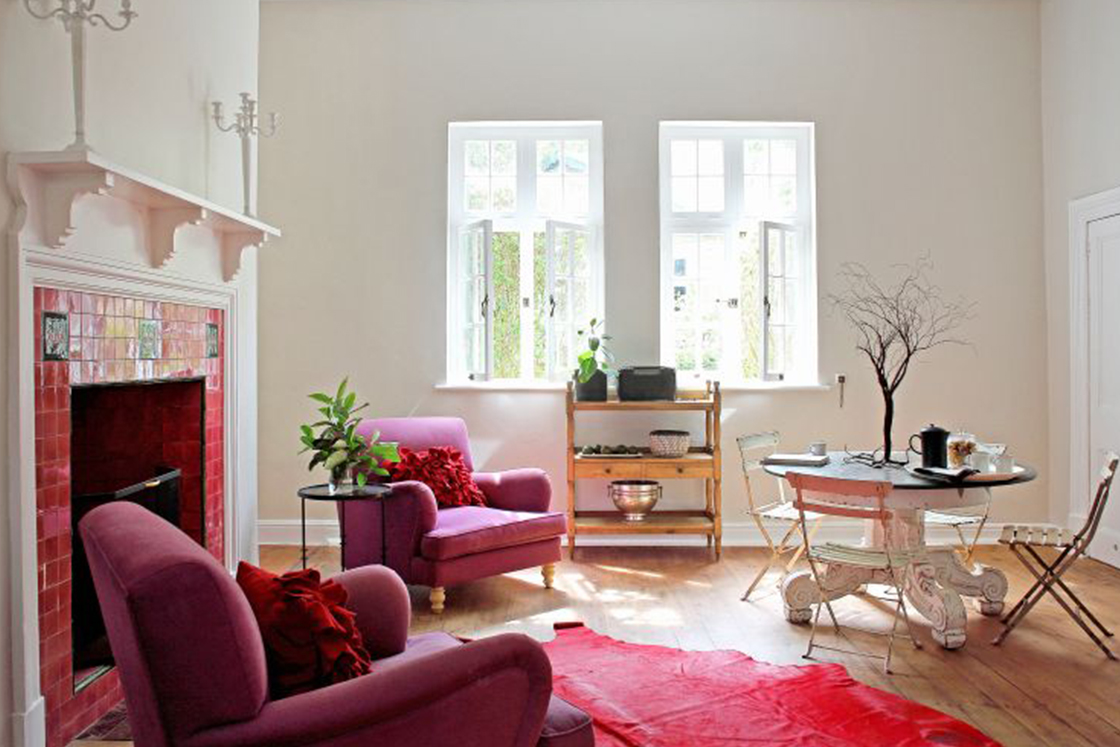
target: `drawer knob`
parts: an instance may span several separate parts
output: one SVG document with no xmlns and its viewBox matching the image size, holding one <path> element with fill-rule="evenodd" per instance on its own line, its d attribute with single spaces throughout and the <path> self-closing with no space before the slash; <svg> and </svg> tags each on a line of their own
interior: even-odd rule
<svg viewBox="0 0 1120 747">
<path fill-rule="evenodd" d="M 611 474 L 612 472 L 612 468 L 608 467 L 604 470 L 606 474 Z"/>
</svg>

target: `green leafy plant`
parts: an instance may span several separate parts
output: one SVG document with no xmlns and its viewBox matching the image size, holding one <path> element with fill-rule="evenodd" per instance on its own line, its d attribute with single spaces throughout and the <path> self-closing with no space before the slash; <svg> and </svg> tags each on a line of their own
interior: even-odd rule
<svg viewBox="0 0 1120 747">
<path fill-rule="evenodd" d="M 357 394 L 348 390 L 348 377 L 341 382 L 334 396 L 319 392 L 310 394 L 310 398 L 320 404 L 318 411 L 322 418 L 316 422 L 300 426 L 303 448 L 300 453 L 313 452 L 308 466 L 309 472 L 320 465 L 331 474 L 331 483 L 336 485 L 351 474 L 359 487 L 367 484 L 369 474 L 388 476 L 389 472 L 380 466 L 382 461 L 399 461 L 397 444 L 379 442 L 379 433 L 374 432 L 368 440 L 356 432 L 361 419 L 355 415 L 368 406 L 369 402 L 356 406 Z"/>
<path fill-rule="evenodd" d="M 592 318 L 587 329 L 578 330 L 578 336 L 587 340 L 588 349 L 580 353 L 577 359 L 578 363 L 577 378 L 580 383 L 587 383 L 600 369 L 606 374 L 611 372 L 610 364 L 614 362 L 614 357 L 605 343 L 613 339 L 608 335 L 602 335 L 600 331 L 605 321 Z"/>
</svg>

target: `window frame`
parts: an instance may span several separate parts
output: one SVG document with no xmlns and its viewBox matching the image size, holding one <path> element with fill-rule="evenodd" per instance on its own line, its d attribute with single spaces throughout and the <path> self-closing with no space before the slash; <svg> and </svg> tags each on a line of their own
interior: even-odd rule
<svg viewBox="0 0 1120 747">
<path fill-rule="evenodd" d="M 557 371 L 550 354 L 546 352 L 546 375 L 543 379 L 535 375 L 534 354 L 536 302 L 534 290 L 534 234 L 548 233 L 548 225 L 554 222 L 587 228 L 589 235 L 589 259 L 592 269 L 589 296 L 593 316 L 602 318 L 605 304 L 603 241 L 603 162 L 602 123 L 598 121 L 511 122 L 479 121 L 448 123 L 448 174 L 446 380 L 450 383 L 489 381 L 536 383 L 566 379 L 571 372 Z M 463 304 L 459 283 L 460 276 L 458 243 L 460 231 L 466 226 L 481 220 L 491 220 L 491 237 L 506 233 L 517 233 L 519 248 L 519 312 L 520 324 L 519 377 L 495 379 L 491 314 L 487 315 L 485 347 L 486 370 L 484 375 L 475 375 L 466 370 L 466 358 L 461 339 Z M 537 163 L 536 144 L 538 140 L 588 140 L 588 207 L 585 215 L 558 212 L 545 214 L 536 211 Z M 468 211 L 465 206 L 465 143 L 470 140 L 512 140 L 517 143 L 516 208 L 513 212 Z M 487 287 L 493 289 L 490 256 L 494 246 L 492 238 L 487 250 Z M 552 325 L 546 322 L 546 351 L 552 351 Z M 547 277 L 551 279 L 551 256 L 546 237 Z"/>
<path fill-rule="evenodd" d="M 731 255 L 740 232 L 754 224 L 761 232 L 765 223 L 793 224 L 802 253 L 802 274 L 800 288 L 804 318 L 796 369 L 780 376 L 769 371 L 766 355 L 769 321 L 766 312 L 766 292 L 767 263 L 762 254 L 763 239 L 760 234 L 759 296 L 761 369 L 759 379 L 746 379 L 742 374 L 742 353 L 736 341 L 729 347 L 740 352 L 733 363 L 723 359 L 719 371 L 704 372 L 699 363 L 695 378 L 717 378 L 730 386 L 779 382 L 793 387 L 819 383 L 819 352 L 818 333 L 815 159 L 815 128 L 812 122 L 743 122 L 721 121 L 697 122 L 661 121 L 659 129 L 660 283 L 660 358 L 663 365 L 676 367 L 676 355 L 673 319 L 673 234 L 725 234 L 725 258 Z M 747 214 L 745 204 L 744 141 L 748 139 L 794 139 L 797 143 L 796 209 L 793 216 Z M 724 210 L 719 212 L 677 212 L 672 209 L 671 141 L 680 139 L 723 140 Z M 722 320 L 724 338 L 729 327 Z"/>
</svg>

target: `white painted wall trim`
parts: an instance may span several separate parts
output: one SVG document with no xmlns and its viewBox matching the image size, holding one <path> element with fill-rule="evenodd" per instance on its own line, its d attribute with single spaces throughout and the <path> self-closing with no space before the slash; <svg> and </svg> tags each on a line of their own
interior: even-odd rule
<svg viewBox="0 0 1120 747">
<path fill-rule="evenodd" d="M 706 540 L 701 536 L 657 535 L 646 536 L 624 535 L 596 535 L 577 538 L 577 547 L 591 546 L 706 546 Z M 296 519 L 258 520 L 258 536 L 262 545 L 300 545 L 300 521 Z M 765 542 L 753 521 L 733 522 L 724 521 L 723 545 L 727 547 L 764 547 Z M 863 537 L 864 528 L 861 521 L 834 520 L 823 525 L 815 538 L 820 541 L 858 543 Z M 309 546 L 338 545 L 338 522 L 330 519 L 309 519 L 307 523 L 307 540 Z M 948 527 L 935 526 L 927 528 L 927 538 L 931 544 L 946 544 L 959 542 L 955 531 Z M 980 544 L 995 544 L 1002 530 L 1003 524 L 987 522 L 980 538 Z M 775 525 L 769 528 L 772 535 L 789 525 Z M 966 528 L 966 537 L 971 536 Z"/>
<path fill-rule="evenodd" d="M 1091 475 L 1095 473 L 1090 454 L 1089 349 L 1088 238 L 1090 223 L 1120 215 L 1120 187 L 1071 201 L 1069 205 L 1069 259 L 1070 305 L 1069 309 L 1070 367 L 1069 415 L 1070 421 L 1069 458 L 1069 500 L 1068 525 L 1072 527 L 1080 526 L 1076 517 L 1080 516 L 1082 523 L 1088 511 L 1091 486 Z"/>
</svg>

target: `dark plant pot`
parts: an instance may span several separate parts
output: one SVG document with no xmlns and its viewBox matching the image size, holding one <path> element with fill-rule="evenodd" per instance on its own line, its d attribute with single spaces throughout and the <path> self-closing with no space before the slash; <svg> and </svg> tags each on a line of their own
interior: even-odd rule
<svg viewBox="0 0 1120 747">
<path fill-rule="evenodd" d="M 606 374 L 601 370 L 597 370 L 589 380 L 585 383 L 580 381 L 577 373 L 574 378 L 575 384 L 575 395 L 577 401 L 592 402 L 605 402 L 607 399 L 607 388 L 608 380 Z"/>
</svg>

